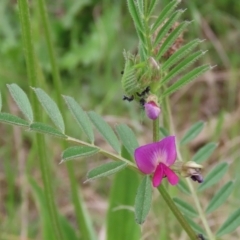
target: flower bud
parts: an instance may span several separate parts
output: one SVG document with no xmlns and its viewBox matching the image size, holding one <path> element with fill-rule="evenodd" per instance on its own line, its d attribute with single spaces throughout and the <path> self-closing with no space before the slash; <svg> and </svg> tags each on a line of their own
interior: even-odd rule
<svg viewBox="0 0 240 240">
<path fill-rule="evenodd" d="M 155 95 L 151 95 L 146 99 L 146 103 L 144 105 L 145 110 L 146 114 L 150 119 L 155 120 L 159 115 L 161 111 L 161 110 L 157 102 L 157 97 Z"/>
<path fill-rule="evenodd" d="M 189 162 L 178 162 L 174 164 L 174 169 L 180 173 L 182 177 L 192 177 L 190 178 L 194 181 L 197 181 L 198 183 L 202 183 L 204 179 L 203 178 L 201 174 L 201 170 L 203 169 L 203 166 L 196 163 L 192 161 L 187 161 Z"/>
</svg>

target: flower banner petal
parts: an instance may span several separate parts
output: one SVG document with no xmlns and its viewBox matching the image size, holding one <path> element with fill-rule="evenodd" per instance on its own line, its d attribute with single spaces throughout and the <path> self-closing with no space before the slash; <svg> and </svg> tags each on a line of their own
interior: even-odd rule
<svg viewBox="0 0 240 240">
<path fill-rule="evenodd" d="M 166 137 L 159 142 L 157 143 L 158 147 L 158 153 L 160 158 L 160 162 L 164 163 L 167 166 L 171 166 L 175 161 L 177 156 L 176 149 L 175 140 L 175 136 L 170 136 Z"/>
</svg>

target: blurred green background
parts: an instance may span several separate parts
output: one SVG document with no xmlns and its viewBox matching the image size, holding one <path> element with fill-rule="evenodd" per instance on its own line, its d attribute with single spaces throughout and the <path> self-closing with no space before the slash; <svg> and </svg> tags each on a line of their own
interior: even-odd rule
<svg viewBox="0 0 240 240">
<path fill-rule="evenodd" d="M 137 51 L 137 36 L 125 1 L 109 0 L 98 1 L 94 0 L 68 0 L 51 1 L 47 0 L 47 10 L 49 15 L 53 40 L 64 91 L 63 94 L 73 96 L 85 110 L 93 110 L 103 115 L 107 121 L 114 125 L 121 122 L 127 123 L 139 136 L 139 142 L 144 143 L 151 141 L 151 134 L 150 127 L 139 105 L 122 101 L 121 74 L 124 64 L 123 49 Z M 171 102 L 173 118 L 178 136 L 182 136 L 186 129 L 195 122 L 201 119 L 207 122 L 206 128 L 196 140 L 186 149 L 182 149 L 185 158 L 190 158 L 195 151 L 204 144 L 213 140 L 219 142 L 218 148 L 205 167 L 207 173 L 216 162 L 225 161 L 231 164 L 230 171 L 221 182 L 219 186 L 232 179 L 236 179 L 236 186 L 240 181 L 240 156 L 239 152 L 240 136 L 240 89 L 239 77 L 240 55 L 240 1 L 232 0 L 211 0 L 207 1 L 191 0 L 183 0 L 179 6 L 185 10 L 184 19 L 194 20 L 185 34 L 185 42 L 196 38 L 205 39 L 201 46 L 202 50 L 208 50 L 207 54 L 201 59 L 201 63 L 210 63 L 214 69 L 171 96 Z M 1 124 L 0 129 L 0 216 L 1 232 L 5 234 L 3 239 L 19 239 L 21 217 L 19 210 L 22 203 L 21 196 L 22 184 L 30 184 L 21 182 L 22 170 L 16 159 L 19 153 L 18 142 L 19 137 L 23 139 L 22 154 L 27 155 L 32 146 L 33 135 Z M 26 67 L 22 48 L 21 29 L 16 1 L 0 0 L 0 87 L 3 98 L 3 111 L 19 114 L 7 91 L 6 84 L 14 82 L 28 91 Z M 83 194 L 100 240 L 104 230 L 103 219 L 106 214 L 111 181 L 107 179 L 92 183 L 83 185 L 87 171 L 100 162 L 100 156 L 98 159 L 74 163 L 79 184 L 83 186 Z M 49 160 L 52 162 L 53 180 L 57 202 L 61 213 L 67 217 L 74 227 L 75 222 L 73 208 L 69 199 L 69 185 L 65 165 L 58 165 L 61 153 L 59 141 L 53 138 L 47 138 Z M 50 63 L 44 36 L 43 25 L 40 20 L 38 6 L 36 1 L 30 1 L 31 20 L 34 45 L 39 63 L 45 91 L 55 98 L 54 85 L 52 80 Z M 41 239 L 41 235 L 36 204 L 28 187 L 25 188 L 28 222 L 29 239 Z M 226 204 L 209 217 L 210 228 L 216 229 L 236 207 L 239 207 L 240 191 L 237 187 Z M 155 239 L 159 234 L 162 219 L 160 219 L 161 208 L 156 204 L 158 196 L 156 192 L 153 209 L 149 221 L 144 227 L 145 239 Z M 38 162 L 32 158 L 24 163 L 27 174 L 32 176 L 41 184 Z M 82 136 L 76 132 L 72 117 L 68 114 L 66 126 L 69 135 L 76 137 Z M 211 199 L 213 195 L 210 191 L 200 196 L 203 205 Z M 155 13 L 156 15 L 170 1 L 160 0 Z M 240 239 L 240 229 L 231 235 L 231 240 Z M 98 144 L 107 148 L 104 144 L 99 137 Z"/>
</svg>

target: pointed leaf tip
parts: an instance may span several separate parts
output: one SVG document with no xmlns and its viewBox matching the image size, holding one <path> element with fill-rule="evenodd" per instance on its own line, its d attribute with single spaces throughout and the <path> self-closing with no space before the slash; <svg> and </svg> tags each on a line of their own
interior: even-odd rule
<svg viewBox="0 0 240 240">
<path fill-rule="evenodd" d="M 16 84 L 7 84 L 7 86 L 12 97 L 16 103 L 23 114 L 28 120 L 31 124 L 33 121 L 33 113 L 31 105 L 29 100 L 25 92 Z"/>
<path fill-rule="evenodd" d="M 62 115 L 57 105 L 52 99 L 46 92 L 39 88 L 32 88 L 34 91 L 39 101 L 46 112 L 51 119 L 55 126 L 60 129 L 63 134 L 65 131 L 65 127 Z"/>
</svg>

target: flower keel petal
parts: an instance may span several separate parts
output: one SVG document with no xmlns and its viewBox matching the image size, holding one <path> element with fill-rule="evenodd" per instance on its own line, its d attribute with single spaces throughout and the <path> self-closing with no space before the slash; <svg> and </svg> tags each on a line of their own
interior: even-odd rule
<svg viewBox="0 0 240 240">
<path fill-rule="evenodd" d="M 178 184 L 179 180 L 179 179 L 175 172 L 173 171 L 168 167 L 164 165 L 164 173 L 166 176 L 168 180 L 171 185 L 174 185 Z"/>
<path fill-rule="evenodd" d="M 152 181 L 154 187 L 158 187 L 161 183 L 162 179 L 164 176 L 164 166 L 161 162 L 157 167 L 154 173 Z"/>
</svg>

